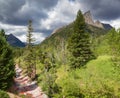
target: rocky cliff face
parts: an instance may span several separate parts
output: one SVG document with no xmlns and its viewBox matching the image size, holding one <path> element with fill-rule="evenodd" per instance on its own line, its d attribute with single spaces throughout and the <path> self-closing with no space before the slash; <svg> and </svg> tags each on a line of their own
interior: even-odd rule
<svg viewBox="0 0 120 98">
<path fill-rule="evenodd" d="M 98 20 L 94 22 L 94 20 L 93 19 L 90 11 L 89 11 L 85 13 L 84 14 L 85 22 L 88 24 L 92 25 L 96 27 L 103 28 L 104 30 L 104 28 L 103 24 L 99 21 Z"/>
</svg>

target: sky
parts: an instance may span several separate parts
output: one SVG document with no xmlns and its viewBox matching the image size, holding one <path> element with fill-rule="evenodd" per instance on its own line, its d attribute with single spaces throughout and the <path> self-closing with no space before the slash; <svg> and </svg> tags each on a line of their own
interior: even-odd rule
<svg viewBox="0 0 120 98">
<path fill-rule="evenodd" d="M 96 20 L 100 20 L 102 22 L 111 24 L 113 27 L 118 28 L 120 27 L 120 0 L 0 0 L 0 29 L 4 29 L 7 35 L 11 33 L 21 40 L 21 41 L 26 42 L 26 36 L 27 32 L 28 20 L 32 20 L 34 32 L 33 33 L 35 40 L 36 40 L 35 43 L 39 43 L 45 39 L 47 37 L 56 29 L 66 25 L 74 21 L 78 10 L 80 9 L 83 13 L 90 10 L 93 18 Z"/>
</svg>

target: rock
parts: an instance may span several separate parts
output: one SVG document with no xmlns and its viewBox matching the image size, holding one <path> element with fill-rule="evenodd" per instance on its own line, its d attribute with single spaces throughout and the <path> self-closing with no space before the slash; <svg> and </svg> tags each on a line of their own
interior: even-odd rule
<svg viewBox="0 0 120 98">
<path fill-rule="evenodd" d="M 101 28 L 105 29 L 104 28 L 103 24 L 99 21 L 98 20 L 94 22 L 94 20 L 93 19 L 90 11 L 84 13 L 85 22 L 90 25 Z"/>
</svg>

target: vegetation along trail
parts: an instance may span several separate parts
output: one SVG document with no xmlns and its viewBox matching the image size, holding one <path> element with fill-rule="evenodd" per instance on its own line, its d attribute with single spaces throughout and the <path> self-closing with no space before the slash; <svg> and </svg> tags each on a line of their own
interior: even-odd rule
<svg viewBox="0 0 120 98">
<path fill-rule="evenodd" d="M 31 98 L 47 98 L 47 97 L 42 91 L 40 87 L 38 86 L 36 81 L 31 81 L 31 80 L 27 75 L 23 74 L 23 70 L 16 64 L 15 70 L 16 72 L 16 78 L 14 78 L 15 84 L 14 88 L 18 94 L 28 96 Z"/>
</svg>

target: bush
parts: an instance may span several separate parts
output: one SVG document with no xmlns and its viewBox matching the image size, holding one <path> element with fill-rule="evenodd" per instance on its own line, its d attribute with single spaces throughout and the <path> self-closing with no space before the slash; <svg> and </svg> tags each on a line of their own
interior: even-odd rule
<svg viewBox="0 0 120 98">
<path fill-rule="evenodd" d="M 8 43 L 7 42 L 5 36 L 1 36 L 1 30 L 0 32 L 0 89 L 5 90 L 7 90 L 11 85 L 13 81 L 13 77 L 15 74 L 14 68 L 15 66 L 14 67 L 13 57 L 12 50 Z M 3 98 L 2 96 L 1 98 Z"/>
<path fill-rule="evenodd" d="M 64 80 L 62 80 L 62 85 L 61 83 L 62 91 L 60 95 L 62 96 L 60 97 L 71 98 L 84 98 L 84 95 L 83 95 L 81 90 L 77 82 L 73 79 L 70 78 L 72 77 L 66 77 L 66 79 Z"/>
<path fill-rule="evenodd" d="M 4 91 L 0 90 L 0 98 L 10 98 L 8 94 Z"/>
</svg>

